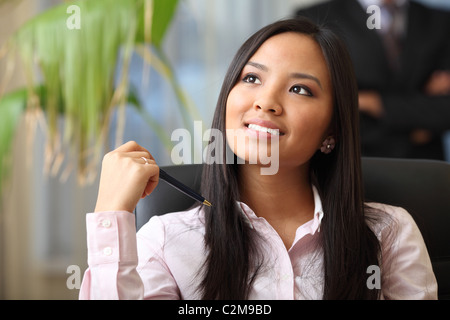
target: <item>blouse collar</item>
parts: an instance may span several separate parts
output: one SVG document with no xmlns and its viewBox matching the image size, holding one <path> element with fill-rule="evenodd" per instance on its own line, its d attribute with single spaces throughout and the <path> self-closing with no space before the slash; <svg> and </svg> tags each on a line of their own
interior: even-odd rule
<svg viewBox="0 0 450 320">
<path fill-rule="evenodd" d="M 321 232 L 320 231 L 320 227 L 324 214 L 322 206 L 322 202 L 320 197 L 318 191 L 314 185 L 312 185 L 312 188 L 314 200 L 314 206 L 315 206 L 313 219 L 308 223 L 312 222 L 311 229 L 311 234 L 313 234 L 317 231 Z M 260 219 L 248 205 L 242 202 L 237 201 L 238 207 L 246 220 L 249 224 L 251 228 L 254 228 L 253 222 Z"/>
</svg>

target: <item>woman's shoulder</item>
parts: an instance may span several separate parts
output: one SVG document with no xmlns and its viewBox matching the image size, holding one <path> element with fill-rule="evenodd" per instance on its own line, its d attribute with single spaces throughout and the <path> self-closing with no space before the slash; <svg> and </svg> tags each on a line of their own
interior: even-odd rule
<svg viewBox="0 0 450 320">
<path fill-rule="evenodd" d="M 366 220 L 368 225 L 384 246 L 397 245 L 407 245 L 409 244 L 422 245 L 424 241 L 422 234 L 412 215 L 405 208 L 397 206 L 381 203 L 366 203 Z"/>
<path fill-rule="evenodd" d="M 366 220 L 369 225 L 377 236 L 379 236 L 387 230 L 392 234 L 395 230 L 395 234 L 402 233 L 420 232 L 415 221 L 409 212 L 405 208 L 388 204 L 372 202 L 366 203 Z"/>
<path fill-rule="evenodd" d="M 408 211 L 405 208 L 388 204 L 375 202 L 366 202 L 366 211 L 370 216 L 370 214 L 374 215 L 382 215 L 380 216 L 386 215 L 397 218 L 402 220 L 406 219 L 407 220 L 412 219 L 412 217 Z"/>
<path fill-rule="evenodd" d="M 383 283 L 383 296 L 387 299 L 436 299 L 437 295 L 437 285 L 427 248 L 421 233 L 415 221 L 409 212 L 401 207 L 378 203 L 370 203 L 366 205 L 366 215 L 368 223 L 380 241 L 381 249 Z"/>
</svg>

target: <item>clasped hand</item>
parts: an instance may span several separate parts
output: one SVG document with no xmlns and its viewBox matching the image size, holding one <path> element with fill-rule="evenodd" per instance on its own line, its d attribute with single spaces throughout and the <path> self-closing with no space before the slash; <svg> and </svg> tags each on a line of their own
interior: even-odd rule
<svg viewBox="0 0 450 320">
<path fill-rule="evenodd" d="M 154 190 L 158 183 L 159 179 L 159 168 L 149 151 L 144 148 L 135 142 L 131 141 L 106 154 L 103 159 L 97 200 L 95 212 L 106 211 L 124 211 L 133 212 L 139 200 L 147 196 Z"/>
</svg>

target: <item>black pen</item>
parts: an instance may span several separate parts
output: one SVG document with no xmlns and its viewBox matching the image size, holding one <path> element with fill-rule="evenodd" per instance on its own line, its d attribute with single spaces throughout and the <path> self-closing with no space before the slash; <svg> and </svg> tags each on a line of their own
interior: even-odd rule
<svg viewBox="0 0 450 320">
<path fill-rule="evenodd" d="M 185 194 L 193 199 L 198 201 L 208 206 L 212 206 L 210 202 L 208 201 L 203 197 L 188 187 L 179 181 L 172 177 L 163 170 L 160 167 L 159 178 L 163 180 L 181 192 Z"/>
</svg>

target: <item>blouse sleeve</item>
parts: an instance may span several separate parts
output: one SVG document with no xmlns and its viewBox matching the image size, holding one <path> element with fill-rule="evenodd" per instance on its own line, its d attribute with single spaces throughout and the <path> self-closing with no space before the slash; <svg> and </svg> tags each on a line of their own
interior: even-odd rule
<svg viewBox="0 0 450 320">
<path fill-rule="evenodd" d="M 128 212 L 101 212 L 86 214 L 88 257 L 88 268 L 85 272 L 80 290 L 79 299 L 173 299 L 178 297 L 176 284 L 162 258 L 162 251 L 164 239 L 164 226 L 155 218 L 145 229 L 150 232 L 150 236 L 136 236 L 135 218 L 133 214 Z"/>
<path fill-rule="evenodd" d="M 431 261 L 424 241 L 419 229 L 413 219 L 407 211 L 402 208 L 387 206 L 385 209 L 393 221 L 388 221 L 381 233 L 382 260 L 381 277 L 382 278 L 381 285 L 382 294 L 385 299 L 406 300 L 422 300 L 437 299 L 437 284 L 435 276 L 433 272 Z"/>
</svg>

